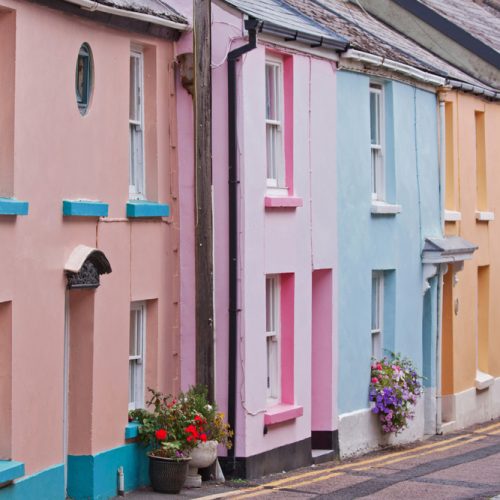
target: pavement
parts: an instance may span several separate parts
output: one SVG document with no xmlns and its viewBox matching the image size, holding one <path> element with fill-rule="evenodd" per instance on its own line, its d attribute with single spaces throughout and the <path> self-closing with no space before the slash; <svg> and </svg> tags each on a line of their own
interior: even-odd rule
<svg viewBox="0 0 500 500">
<path fill-rule="evenodd" d="M 434 436 L 424 441 L 405 446 L 388 448 L 353 459 L 332 462 L 249 481 L 229 481 L 225 483 L 205 482 L 199 489 L 183 489 L 179 495 L 158 494 L 148 489 L 138 490 L 127 494 L 124 500 L 160 500 L 190 498 L 203 498 L 207 500 L 222 498 L 238 499 L 264 497 L 288 499 L 322 498 L 327 499 L 343 499 L 364 498 L 386 500 L 411 498 L 416 500 L 467 499 L 500 499 L 500 419 L 442 436 Z"/>
</svg>

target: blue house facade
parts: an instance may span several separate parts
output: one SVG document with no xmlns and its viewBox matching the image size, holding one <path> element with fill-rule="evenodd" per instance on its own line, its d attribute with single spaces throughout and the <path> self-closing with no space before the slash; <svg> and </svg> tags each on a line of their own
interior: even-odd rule
<svg viewBox="0 0 500 500">
<path fill-rule="evenodd" d="M 338 264 L 339 398 L 339 435 L 341 455 L 349 455 L 374 447 L 383 442 L 378 420 L 371 412 L 368 397 L 371 360 L 395 352 L 411 358 L 419 372 L 426 375 L 425 384 L 431 394 L 436 383 L 434 375 L 437 316 L 437 276 L 425 281 L 421 256 L 426 238 L 441 238 L 439 176 L 438 123 L 438 106 L 435 92 L 417 87 L 415 83 L 343 70 L 338 73 L 337 100 L 338 119 L 337 137 L 338 233 L 339 243 Z M 423 399 L 418 404 L 414 423 L 396 439 L 400 441 L 414 440 L 423 436 L 425 429 L 425 405 Z"/>
</svg>

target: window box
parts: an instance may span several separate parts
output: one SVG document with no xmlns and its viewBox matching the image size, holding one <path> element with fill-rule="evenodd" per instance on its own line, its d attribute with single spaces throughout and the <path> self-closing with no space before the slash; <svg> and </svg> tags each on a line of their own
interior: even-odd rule
<svg viewBox="0 0 500 500">
<path fill-rule="evenodd" d="M 265 208 L 290 208 L 292 209 L 303 206 L 303 199 L 299 197 L 285 196 L 265 196 Z"/>
<path fill-rule="evenodd" d="M 13 216 L 22 215 L 28 215 L 29 209 L 29 203 L 25 201 L 21 201 L 11 198 L 0 198 L 0 215 L 15 215 Z"/>
<path fill-rule="evenodd" d="M 387 202 L 377 201 L 373 200 L 371 206 L 371 213 L 374 215 L 394 215 L 399 214 L 402 210 L 401 205 L 386 203 Z"/>
<path fill-rule="evenodd" d="M 493 221 L 495 218 L 494 212 L 488 211 L 476 211 L 475 213 L 475 217 L 478 222 L 486 222 Z"/>
<path fill-rule="evenodd" d="M 450 222 L 461 221 L 462 218 L 461 213 L 462 212 L 450 210 L 445 210 L 444 215 L 444 219 L 446 222 Z"/>
<path fill-rule="evenodd" d="M 24 476 L 25 470 L 24 463 L 10 460 L 0 460 L 0 484 L 9 482 L 20 477 Z"/>
<path fill-rule="evenodd" d="M 62 210 L 64 216 L 98 217 L 104 217 L 108 216 L 108 204 L 99 201 L 81 200 L 63 200 Z"/>
<path fill-rule="evenodd" d="M 169 205 L 155 202 L 139 200 L 127 201 L 126 212 L 128 218 L 162 217 L 166 217 L 170 216 L 170 209 Z"/>
<path fill-rule="evenodd" d="M 278 405 L 268 408 L 264 415 L 264 425 L 271 425 L 285 422 L 297 419 L 303 415 L 303 407 L 301 406 L 285 404 L 278 404 Z"/>
<path fill-rule="evenodd" d="M 134 439 L 138 437 L 139 423 L 135 422 L 129 422 L 125 428 L 125 440 Z"/>
</svg>

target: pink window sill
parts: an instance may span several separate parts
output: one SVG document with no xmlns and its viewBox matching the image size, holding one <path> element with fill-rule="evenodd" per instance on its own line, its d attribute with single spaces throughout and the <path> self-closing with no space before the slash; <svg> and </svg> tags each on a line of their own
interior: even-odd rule
<svg viewBox="0 0 500 500">
<path fill-rule="evenodd" d="M 264 416 L 264 425 L 271 425 L 293 420 L 294 420 L 303 415 L 303 407 L 301 406 L 282 404 L 278 404 L 278 405 L 268 408 Z"/>
<path fill-rule="evenodd" d="M 287 196 L 265 196 L 265 208 L 295 208 L 303 206 L 303 199 L 299 197 Z"/>
</svg>

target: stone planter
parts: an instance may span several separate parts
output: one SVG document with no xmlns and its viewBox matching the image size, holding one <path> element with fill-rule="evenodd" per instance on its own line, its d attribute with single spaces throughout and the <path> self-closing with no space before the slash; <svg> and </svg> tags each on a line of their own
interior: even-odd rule
<svg viewBox="0 0 500 500">
<path fill-rule="evenodd" d="M 198 444 L 191 452 L 191 456 L 192 460 L 189 464 L 189 469 L 185 484 L 186 487 L 197 488 L 201 487 L 202 482 L 201 477 L 198 473 L 198 469 L 207 467 L 213 464 L 217 457 L 217 451 L 218 441 L 206 441 L 208 442 Z"/>
<path fill-rule="evenodd" d="M 164 493 L 179 493 L 185 482 L 189 464 L 192 458 L 173 459 L 155 456 L 149 453 L 149 472 L 151 484 L 154 491 Z"/>
</svg>

